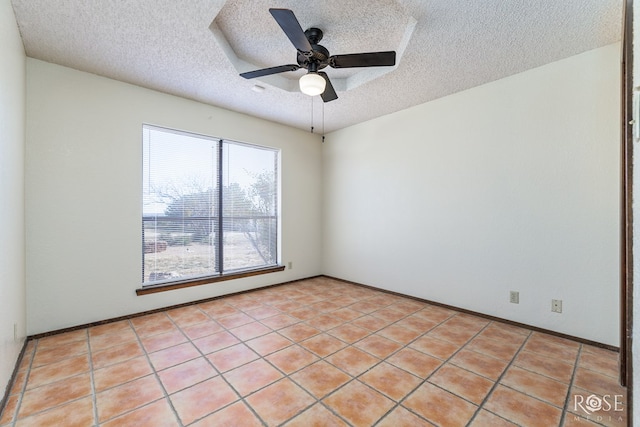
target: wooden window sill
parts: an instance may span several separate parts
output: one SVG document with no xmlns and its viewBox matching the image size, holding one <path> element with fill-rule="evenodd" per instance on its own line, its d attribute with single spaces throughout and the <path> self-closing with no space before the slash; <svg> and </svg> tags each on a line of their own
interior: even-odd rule
<svg viewBox="0 0 640 427">
<path fill-rule="evenodd" d="M 282 265 L 275 266 L 264 268 L 248 270 L 200 278 L 181 281 L 167 282 L 145 286 L 135 290 L 138 296 L 184 288 L 208 284 L 259 275 L 283 271 L 286 267 Z"/>
</svg>

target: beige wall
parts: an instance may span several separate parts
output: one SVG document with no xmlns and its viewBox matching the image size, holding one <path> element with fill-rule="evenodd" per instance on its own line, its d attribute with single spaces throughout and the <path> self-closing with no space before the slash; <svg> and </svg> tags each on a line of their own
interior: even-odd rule
<svg viewBox="0 0 640 427">
<path fill-rule="evenodd" d="M 617 43 L 329 134 L 323 147 L 323 273 L 615 346 L 619 340 L 619 75 L 620 47 Z M 551 313 L 551 299 L 563 299 L 563 314 Z M 510 290 L 520 291 L 520 305 L 509 304 Z"/>
<path fill-rule="evenodd" d="M 25 53 L 10 2 L 4 0 L 0 5 L 0 198 L 0 299 L 0 399 L 4 394 L 26 335 L 25 270 L 24 207 L 24 150 L 25 108 Z"/>
<path fill-rule="evenodd" d="M 27 60 L 27 237 L 29 334 L 37 333 L 322 273 L 381 287 L 613 345 L 618 345 L 618 45 L 612 45 L 330 134 L 323 147 L 315 135 L 224 110 L 31 59 Z M 293 261 L 294 269 L 276 274 L 141 297 L 134 294 L 140 280 L 140 124 L 148 123 L 282 148 L 283 169 L 282 262 Z M 551 298 L 564 300 L 564 312 L 560 315 L 549 312 Z M 508 304 L 508 290 L 520 291 L 520 305 Z"/>
<path fill-rule="evenodd" d="M 633 161 L 633 193 L 632 198 L 635 202 L 633 204 L 633 229 L 634 234 L 633 239 L 633 245 L 634 249 L 633 258 L 633 340 L 632 345 L 633 363 L 633 383 L 635 385 L 635 395 L 637 396 L 640 392 L 637 386 L 640 382 L 640 248 L 640 208 L 637 203 L 640 198 L 640 155 L 638 155 L 637 143 L 640 139 L 640 135 L 638 132 L 639 126 L 634 126 L 633 137 L 635 154 Z M 636 3 L 633 8 L 633 52 L 633 87 L 636 88 L 640 87 L 640 4 Z M 640 407 L 637 397 L 633 404 L 634 420 L 640 420 Z M 633 107 L 634 109 L 633 116 L 636 120 L 640 120 L 640 111 L 638 111 L 638 103 L 636 100 Z M 634 94 L 634 100 L 640 99 L 640 93 L 635 89 Z"/>
<path fill-rule="evenodd" d="M 320 274 L 321 214 L 321 141 L 317 135 L 240 114 L 32 59 L 27 59 L 27 111 L 26 192 L 28 333 L 35 334 L 172 305 Z M 281 149 L 282 177 L 281 217 L 282 231 L 281 262 L 292 262 L 293 268 L 282 272 L 144 296 L 136 296 L 135 291 L 141 284 L 141 202 L 142 123 L 151 124 L 272 147 Z"/>
</svg>

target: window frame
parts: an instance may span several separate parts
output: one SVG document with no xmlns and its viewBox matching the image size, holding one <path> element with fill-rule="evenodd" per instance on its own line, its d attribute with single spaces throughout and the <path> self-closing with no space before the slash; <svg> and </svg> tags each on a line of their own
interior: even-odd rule
<svg viewBox="0 0 640 427">
<path fill-rule="evenodd" d="M 216 177 L 214 199 L 216 215 L 207 217 L 210 221 L 215 221 L 214 229 L 216 230 L 214 247 L 216 248 L 215 261 L 215 272 L 181 278 L 145 282 L 145 222 L 158 220 L 158 216 L 145 216 L 144 210 L 141 215 L 142 223 L 142 286 L 136 290 L 136 295 L 142 295 L 242 278 L 246 277 L 283 271 L 285 267 L 280 261 L 281 232 L 280 195 L 281 188 L 280 181 L 280 167 L 281 149 L 250 143 L 243 142 L 186 131 L 178 130 L 144 123 L 142 127 L 143 135 L 146 130 L 152 130 L 207 140 L 215 142 L 217 151 L 215 170 Z M 240 146 L 270 151 L 274 153 L 274 186 L 275 190 L 274 201 L 275 210 L 272 215 L 257 216 L 253 219 L 270 219 L 275 221 L 275 260 L 273 264 L 224 270 L 224 241 L 225 237 L 224 224 L 225 217 L 224 208 L 224 155 L 225 144 Z M 144 135 L 142 141 L 142 149 L 145 150 L 145 140 Z M 146 168 L 143 163 L 142 167 L 143 175 Z M 144 177 L 143 179 L 143 196 L 144 194 Z M 166 218 L 162 220 L 171 220 Z"/>
</svg>

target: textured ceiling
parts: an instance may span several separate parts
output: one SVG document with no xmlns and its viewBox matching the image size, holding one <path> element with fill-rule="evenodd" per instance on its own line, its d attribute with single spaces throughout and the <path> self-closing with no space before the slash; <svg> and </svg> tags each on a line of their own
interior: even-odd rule
<svg viewBox="0 0 640 427">
<path fill-rule="evenodd" d="M 381 0 L 365 2 L 361 0 L 188 0 L 12 0 L 27 56 L 275 121 L 308 130 L 313 125 L 317 131 L 331 131 L 387 114 L 612 43 L 620 40 L 622 0 Z M 295 63 L 295 50 L 267 9 L 272 7 L 293 9 L 303 29 L 314 26 L 324 30 L 322 43 L 333 54 L 391 50 L 399 51 L 396 67 L 344 70 L 326 69 L 340 98 L 324 105 L 319 97 L 311 98 L 298 92 L 296 78 L 304 71 L 251 80 L 242 79 L 237 73 L 263 67 Z M 261 94 L 251 90 L 255 83 L 266 88 Z"/>
</svg>

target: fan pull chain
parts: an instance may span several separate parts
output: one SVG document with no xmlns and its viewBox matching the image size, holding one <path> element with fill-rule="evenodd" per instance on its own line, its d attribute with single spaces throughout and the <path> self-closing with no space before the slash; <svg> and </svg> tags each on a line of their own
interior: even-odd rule
<svg viewBox="0 0 640 427">
<path fill-rule="evenodd" d="M 325 111 L 324 102 L 322 103 L 321 114 L 322 118 L 321 119 L 321 127 L 322 141 L 324 144 L 325 140 Z M 310 130 L 312 134 L 314 133 L 314 129 L 315 129 L 313 125 L 314 123 L 314 100 L 312 96 L 311 99 L 311 123 Z"/>
<path fill-rule="evenodd" d="M 324 144 L 325 138 L 325 112 L 324 101 L 322 104 L 322 141 Z"/>
<path fill-rule="evenodd" d="M 314 108 L 313 97 L 310 97 L 311 101 L 311 133 L 314 133 L 314 125 L 313 127 L 314 121 Z"/>
</svg>

